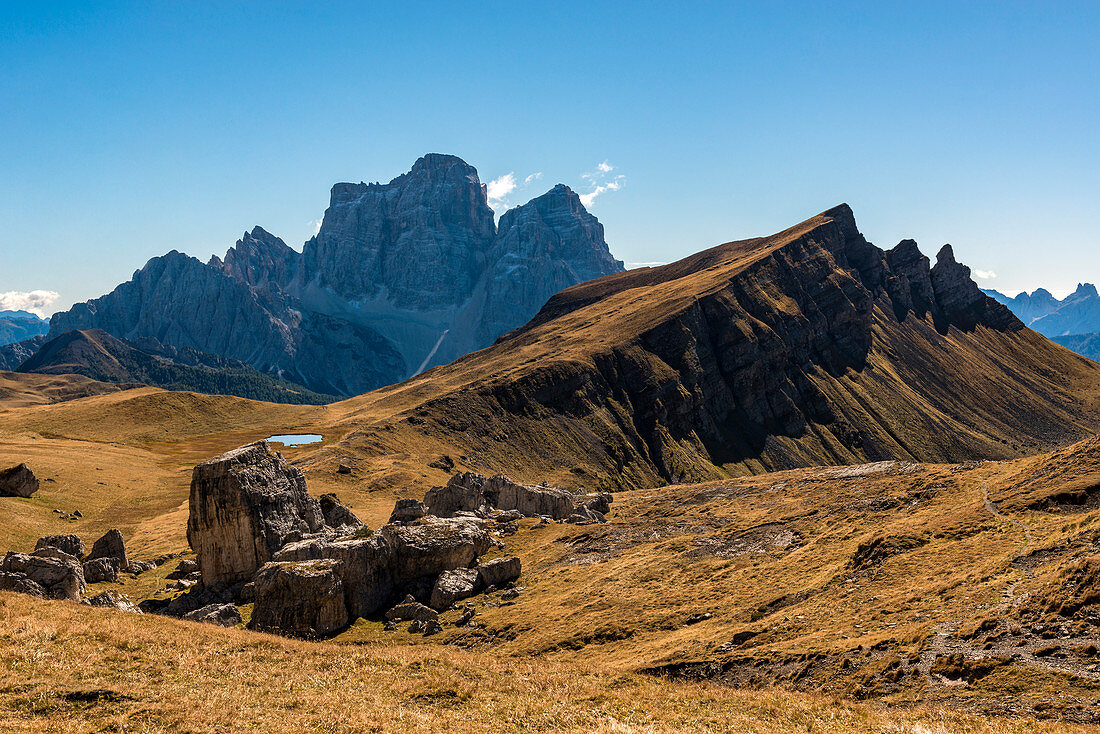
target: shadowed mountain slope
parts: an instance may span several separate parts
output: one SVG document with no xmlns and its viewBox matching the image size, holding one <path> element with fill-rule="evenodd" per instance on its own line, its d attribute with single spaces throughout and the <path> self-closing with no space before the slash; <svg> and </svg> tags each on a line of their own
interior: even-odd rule
<svg viewBox="0 0 1100 734">
<path fill-rule="evenodd" d="M 349 432 L 339 450 L 372 453 L 410 432 L 454 448 L 473 467 L 502 470 L 516 467 L 580 484 L 645 486 L 657 481 L 682 482 L 816 464 L 839 464 L 889 458 L 944 462 L 1016 456 L 1069 442 L 1100 428 L 1100 368 L 1028 330 L 1007 308 L 982 294 L 946 245 L 933 268 L 910 239 L 886 252 L 867 242 L 857 229 L 851 210 L 844 204 L 774 236 L 724 244 L 667 266 L 615 274 L 571 288 L 553 297 L 529 325 L 503 336 L 494 346 L 413 379 L 333 406 L 330 418 Z"/>
<path fill-rule="evenodd" d="M 229 395 L 271 402 L 298 404 L 321 404 L 337 400 L 334 396 L 312 392 L 299 385 L 279 380 L 233 360 L 213 355 L 202 355 L 213 364 L 184 364 L 162 355 L 142 351 L 102 330 L 68 331 L 47 342 L 30 358 L 19 367 L 19 372 L 60 375 L 69 374 L 82 375 L 102 382 L 125 383 L 139 383 L 171 390 L 183 390 L 211 394 Z"/>
</svg>

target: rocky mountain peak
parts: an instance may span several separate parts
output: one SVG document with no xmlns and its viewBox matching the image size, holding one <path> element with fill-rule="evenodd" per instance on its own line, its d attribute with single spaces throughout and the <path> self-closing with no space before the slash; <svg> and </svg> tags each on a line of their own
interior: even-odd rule
<svg viewBox="0 0 1100 734">
<path fill-rule="evenodd" d="M 288 283 L 295 274 L 301 258 L 300 254 L 291 248 L 282 240 L 256 225 L 251 232 L 245 232 L 232 248 L 227 252 L 223 262 L 212 258 L 211 264 L 219 267 L 228 275 L 256 287 L 267 287 L 274 283 L 280 286 Z"/>
<path fill-rule="evenodd" d="M 1079 283 L 1074 293 L 1069 297 L 1074 299 L 1083 298 L 1096 298 L 1100 296 L 1095 285 L 1088 283 Z"/>
<path fill-rule="evenodd" d="M 258 225 L 244 234 L 226 254 L 205 264 L 175 251 L 153 261 L 109 296 L 76 306 L 61 318 L 54 335 L 78 328 L 100 328 L 120 338 L 189 348 L 238 359 L 259 370 L 290 379 L 322 393 L 352 395 L 398 381 L 424 367 L 441 364 L 491 344 L 498 336 L 525 323 L 556 291 L 624 268 L 608 251 L 602 225 L 584 207 L 576 193 L 563 184 L 504 215 L 500 233 L 476 169 L 456 156 L 432 153 L 419 158 L 409 171 L 386 183 L 337 183 L 318 234 L 306 243 L 301 254 Z"/>
</svg>

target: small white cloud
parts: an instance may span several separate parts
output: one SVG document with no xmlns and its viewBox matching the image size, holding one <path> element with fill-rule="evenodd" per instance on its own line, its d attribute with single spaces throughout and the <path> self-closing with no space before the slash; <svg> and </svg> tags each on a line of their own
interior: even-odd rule
<svg viewBox="0 0 1100 734">
<path fill-rule="evenodd" d="M 531 184 L 542 177 L 542 172 L 531 173 L 518 182 L 513 171 L 490 181 L 486 184 L 486 193 L 489 205 L 498 215 L 502 214 L 514 205 L 511 199 L 512 195 L 521 192 Z"/>
<path fill-rule="evenodd" d="M 43 318 L 47 317 L 49 307 L 61 296 L 57 292 L 45 290 L 36 290 L 27 292 L 13 291 L 0 293 L 0 310 L 19 310 L 31 312 Z"/>
<path fill-rule="evenodd" d="M 609 191 L 615 191 L 620 189 L 622 185 L 622 181 L 625 177 L 621 175 L 612 180 L 602 184 L 597 184 L 593 190 L 587 193 L 578 195 L 585 208 L 590 207 L 597 197 Z"/>
<path fill-rule="evenodd" d="M 504 175 L 490 181 L 486 187 L 488 203 L 496 212 L 500 213 L 506 210 L 509 206 L 507 198 L 517 188 L 514 172 L 510 172 Z"/>
<path fill-rule="evenodd" d="M 323 223 L 323 219 L 311 220 L 310 224 L 313 229 L 313 233 L 314 235 L 318 234 Z"/>
<path fill-rule="evenodd" d="M 510 172 L 487 183 L 487 195 L 490 200 L 502 200 L 516 188 L 516 184 L 514 172 Z"/>
<path fill-rule="evenodd" d="M 995 272 L 975 269 L 971 273 L 977 278 L 983 280 L 991 280 L 997 278 L 997 274 Z"/>
<path fill-rule="evenodd" d="M 590 207 L 597 197 L 609 191 L 614 191 L 620 189 L 625 178 L 622 174 L 610 176 L 611 172 L 616 169 L 605 159 L 604 161 L 596 166 L 595 170 L 587 172 L 581 174 L 581 178 L 588 182 L 592 189 L 586 193 L 579 194 L 579 198 L 585 207 Z"/>
</svg>

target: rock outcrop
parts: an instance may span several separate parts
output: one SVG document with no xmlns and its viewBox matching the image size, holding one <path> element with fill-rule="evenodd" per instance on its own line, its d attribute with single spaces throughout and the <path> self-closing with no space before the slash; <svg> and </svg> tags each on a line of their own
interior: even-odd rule
<svg viewBox="0 0 1100 734">
<path fill-rule="evenodd" d="M 288 464 L 265 440 L 239 448 L 196 466 L 192 476 L 187 534 L 189 544 L 196 554 L 204 584 L 221 583 L 233 584 L 249 580 L 283 545 L 322 529 L 324 520 L 319 503 L 308 495 L 304 477 L 299 469 Z"/>
<path fill-rule="evenodd" d="M 89 606 L 114 609 L 120 611 L 135 613 L 140 613 L 130 597 L 124 595 L 112 589 L 110 589 L 94 595 L 86 597 L 81 600 L 82 604 Z"/>
<path fill-rule="evenodd" d="M 602 228 L 571 190 L 563 185 L 502 217 L 499 234 L 476 170 L 454 156 L 430 154 L 419 159 L 409 172 L 385 184 L 335 184 L 319 233 L 298 253 L 259 226 L 244 234 L 223 258 L 204 263 L 175 251 L 153 260 L 111 293 L 52 317 L 50 338 L 75 330 L 101 329 L 140 348 L 188 348 L 228 357 L 324 394 L 354 395 L 394 382 L 492 343 L 500 335 L 525 323 L 558 289 L 624 268 L 608 251 Z"/>
<path fill-rule="evenodd" d="M 426 578 L 428 595 L 437 577 L 445 571 L 468 568 L 491 547 L 492 541 L 484 522 L 470 518 L 445 519 L 426 516 L 420 523 L 408 525 L 387 525 L 367 538 L 347 538 L 331 540 L 323 538 L 308 539 L 286 546 L 273 557 L 277 562 L 298 562 L 324 559 L 338 561 L 335 572 L 340 576 L 346 596 L 349 618 L 368 616 L 385 607 L 396 596 L 402 595 L 419 580 Z"/>
<path fill-rule="evenodd" d="M 363 523 L 351 510 L 341 503 L 335 494 L 328 493 L 320 496 L 319 503 L 325 524 L 332 528 L 337 529 L 344 527 L 353 528 L 361 527 Z"/>
<path fill-rule="evenodd" d="M 123 537 L 120 531 L 116 529 L 108 531 L 94 543 L 85 560 L 86 562 L 98 559 L 111 559 L 116 566 L 116 570 L 125 569 L 130 565 Z"/>
<path fill-rule="evenodd" d="M 79 559 L 85 556 L 86 550 L 84 542 L 76 534 L 64 534 L 48 536 L 39 539 L 36 544 L 36 550 L 48 547 L 53 547 Z"/>
<path fill-rule="evenodd" d="M 0 590 L 16 591 L 46 598 L 79 601 L 86 588 L 80 560 L 53 547 L 46 547 L 29 554 L 8 552 L 0 562 Z"/>
<path fill-rule="evenodd" d="M 437 578 L 433 587 L 430 599 L 430 606 L 435 609 L 441 611 L 449 609 L 454 602 L 468 598 L 474 595 L 479 588 L 480 569 L 462 568 L 442 572 Z"/>
<path fill-rule="evenodd" d="M 423 517 L 427 514 L 427 508 L 421 501 L 410 498 L 405 498 L 397 501 L 388 521 L 390 523 L 404 523 L 413 522 Z"/>
<path fill-rule="evenodd" d="M 527 517 L 547 516 L 557 520 L 565 520 L 573 514 L 574 496 L 566 490 L 547 486 L 533 486 L 520 484 L 502 476 L 487 477 L 471 472 L 455 474 L 445 486 L 432 488 L 426 493 L 424 501 L 429 514 L 441 517 L 452 517 L 458 512 L 479 512 L 486 513 L 492 510 L 515 510 Z"/>
<path fill-rule="evenodd" d="M 39 489 L 40 483 L 38 479 L 25 463 L 0 471 L 0 496 L 28 498 Z"/>
<path fill-rule="evenodd" d="M 340 538 L 336 539 L 316 538 L 291 543 L 276 553 L 273 560 L 277 562 L 299 562 L 325 559 L 340 562 L 336 569 L 343 585 L 349 617 L 355 618 L 367 616 L 384 606 L 394 593 L 395 584 L 390 564 L 390 548 L 381 534 L 376 533 L 366 538 Z"/>
<path fill-rule="evenodd" d="M 521 574 L 522 567 L 520 559 L 516 557 L 506 557 L 492 560 L 482 564 L 477 567 L 479 585 L 481 588 L 500 587 L 517 580 Z"/>
<path fill-rule="evenodd" d="M 340 572 L 340 561 L 326 559 L 300 562 L 275 562 L 265 565 L 256 576 L 254 610 L 248 627 L 263 631 L 272 631 L 304 638 L 315 638 L 328 635 L 344 627 L 349 622 Z"/>
<path fill-rule="evenodd" d="M 95 583 L 104 582 L 113 583 L 118 580 L 119 572 L 119 567 L 118 562 L 115 558 L 104 557 L 85 561 L 82 565 L 84 577 L 87 583 Z"/>
<path fill-rule="evenodd" d="M 237 606 L 233 604 L 223 604 L 215 603 L 200 608 L 183 616 L 183 619 L 203 623 L 212 624 L 223 627 L 233 627 L 239 625 L 244 620 Z"/>
</svg>

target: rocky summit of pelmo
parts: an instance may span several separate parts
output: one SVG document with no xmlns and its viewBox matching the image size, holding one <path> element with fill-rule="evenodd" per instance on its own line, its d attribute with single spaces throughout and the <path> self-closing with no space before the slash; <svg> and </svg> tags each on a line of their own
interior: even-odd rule
<svg viewBox="0 0 1100 734">
<path fill-rule="evenodd" d="M 568 187 L 561 185 L 503 215 L 498 226 L 476 169 L 453 155 L 427 154 L 390 183 L 337 183 L 319 231 L 299 252 L 259 226 L 244 234 L 224 256 L 204 263 L 175 251 L 153 260 L 109 294 L 56 315 L 51 323 L 51 337 L 75 329 L 101 329 L 121 339 L 197 350 L 236 359 L 255 368 L 322 393 L 350 396 L 392 383 L 487 346 L 503 334 L 526 323 L 559 290 L 624 269 L 623 264 L 610 254 L 601 225 Z"/>
</svg>

